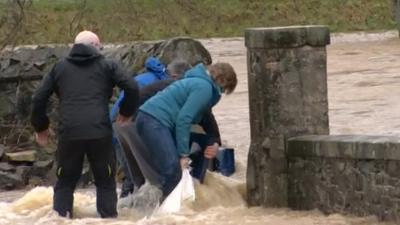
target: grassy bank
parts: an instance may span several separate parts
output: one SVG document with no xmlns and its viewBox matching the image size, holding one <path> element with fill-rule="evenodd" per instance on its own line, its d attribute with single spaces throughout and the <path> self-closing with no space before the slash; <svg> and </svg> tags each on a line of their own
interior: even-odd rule
<svg viewBox="0 0 400 225">
<path fill-rule="evenodd" d="M 33 0 L 32 4 L 27 7 L 24 12 L 24 26 L 19 29 L 17 44 L 70 42 L 79 30 L 88 29 L 98 32 L 105 42 L 119 42 L 162 39 L 175 36 L 188 36 L 197 38 L 243 36 L 243 30 L 248 27 L 264 27 L 309 24 L 319 24 L 328 25 L 333 32 L 359 31 L 364 30 L 368 31 L 375 30 L 395 29 L 393 0 L 85 0 Z M 7 26 L 3 26 L 0 35 L 7 35 Z M 3 16 L 7 8 L 2 1 L 1 5 Z"/>
</svg>

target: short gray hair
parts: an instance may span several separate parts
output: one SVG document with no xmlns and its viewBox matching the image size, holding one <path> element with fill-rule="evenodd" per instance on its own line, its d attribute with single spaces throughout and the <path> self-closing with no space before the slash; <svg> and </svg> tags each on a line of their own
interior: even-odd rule
<svg viewBox="0 0 400 225">
<path fill-rule="evenodd" d="M 179 77 L 180 78 L 182 77 L 184 73 L 192 67 L 186 60 L 182 59 L 174 59 L 168 64 L 167 68 L 167 72 L 170 76 L 174 75 Z"/>
</svg>

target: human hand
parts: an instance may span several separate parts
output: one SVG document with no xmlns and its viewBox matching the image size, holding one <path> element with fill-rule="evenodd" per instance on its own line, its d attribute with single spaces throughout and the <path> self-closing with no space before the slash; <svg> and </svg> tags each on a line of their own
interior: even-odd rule
<svg viewBox="0 0 400 225">
<path fill-rule="evenodd" d="M 132 119 L 132 115 L 131 117 L 127 117 L 121 114 L 119 114 L 116 120 L 117 124 L 121 125 L 122 126 L 126 125 L 130 123 Z"/>
<path fill-rule="evenodd" d="M 212 145 L 207 146 L 204 152 L 204 157 L 208 159 L 211 159 L 216 157 L 219 147 L 219 144 L 217 143 L 215 143 Z"/>
<path fill-rule="evenodd" d="M 181 168 L 182 170 L 187 169 L 190 167 L 191 159 L 188 157 L 182 157 L 180 158 L 180 162 Z"/>
<path fill-rule="evenodd" d="M 50 133 L 49 129 L 46 129 L 46 130 L 39 132 L 35 133 L 35 139 L 37 143 L 41 146 L 44 146 L 48 144 L 48 140 L 49 140 Z"/>
</svg>

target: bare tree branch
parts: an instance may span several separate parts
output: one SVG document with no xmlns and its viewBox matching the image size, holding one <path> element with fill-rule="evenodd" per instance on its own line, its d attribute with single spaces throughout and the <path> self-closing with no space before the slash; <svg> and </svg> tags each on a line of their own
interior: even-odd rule
<svg viewBox="0 0 400 225">
<path fill-rule="evenodd" d="M 20 37 L 19 35 L 22 31 L 24 26 L 24 22 L 26 18 L 25 15 L 25 10 L 32 5 L 32 0 L 9 0 L 4 5 L 5 9 L 4 10 L 5 14 L 0 18 L 0 29 L 4 36 L 0 41 L 0 50 L 4 49 L 8 45 L 14 46 L 18 41 Z"/>
<path fill-rule="evenodd" d="M 86 12 L 87 0 L 83 0 L 80 5 L 79 8 L 79 9 L 75 15 L 72 19 L 69 24 L 69 31 L 70 37 L 73 37 L 81 28 L 81 22 L 84 16 L 85 10 Z"/>
</svg>

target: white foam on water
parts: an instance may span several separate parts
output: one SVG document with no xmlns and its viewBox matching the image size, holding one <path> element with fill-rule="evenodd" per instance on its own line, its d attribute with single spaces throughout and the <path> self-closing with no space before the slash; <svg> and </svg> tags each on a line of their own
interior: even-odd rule
<svg viewBox="0 0 400 225">
<path fill-rule="evenodd" d="M 75 219 L 68 219 L 60 217 L 52 210 L 52 200 L 53 192 L 51 187 L 37 187 L 27 192 L 24 196 L 10 203 L 0 202 L 0 225 L 11 224 L 20 225 L 24 224 L 41 225 L 84 225 L 95 224 L 118 225 L 138 224 L 142 225 L 159 224 L 177 224 L 206 225 L 243 224 L 247 225 L 258 224 L 284 225 L 293 224 L 301 225 L 316 224 L 332 225 L 359 224 L 376 224 L 377 220 L 373 217 L 365 218 L 351 218 L 336 214 L 327 217 L 317 211 L 292 211 L 288 209 L 272 209 L 257 207 L 247 208 L 243 196 L 244 191 L 245 193 L 244 184 L 230 178 L 214 173 L 207 173 L 204 184 L 195 183 L 196 194 L 196 198 L 195 202 L 184 202 L 180 212 L 172 214 L 147 217 L 133 209 L 125 208 L 119 209 L 119 217 L 115 219 L 102 219 L 97 217 L 95 205 L 95 196 L 93 192 L 85 190 L 79 190 L 74 194 L 75 200 L 74 205 Z"/>
</svg>

